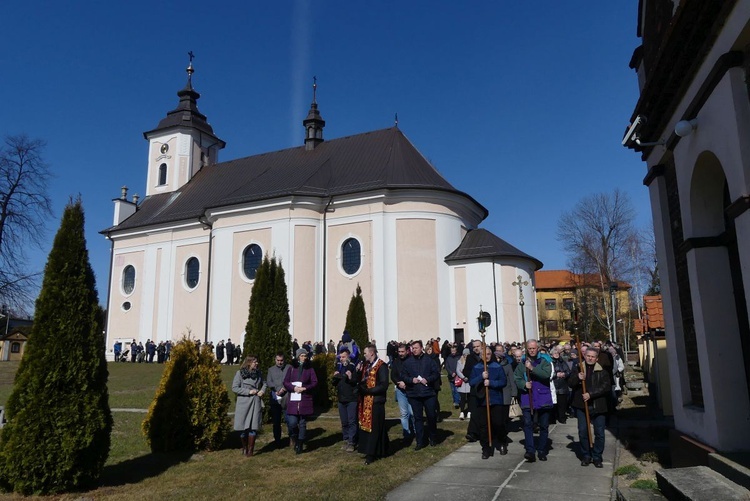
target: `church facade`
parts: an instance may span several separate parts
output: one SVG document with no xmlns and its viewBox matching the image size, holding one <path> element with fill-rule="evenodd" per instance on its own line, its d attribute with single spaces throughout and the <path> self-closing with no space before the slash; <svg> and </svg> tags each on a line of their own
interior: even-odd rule
<svg viewBox="0 0 750 501">
<path fill-rule="evenodd" d="M 304 123 L 304 146 L 219 163 L 218 154 L 225 144 L 197 108 L 198 93 L 192 87 L 192 63 L 186 87 L 178 92 L 179 104 L 154 129 L 143 134 L 149 143 L 146 197 L 141 201 L 127 198 L 126 188 L 115 203 L 113 226 L 101 232 L 112 242 L 107 328 L 108 356 L 115 341 L 178 340 L 184 335 L 215 343 L 224 338 L 242 343 L 254 275 L 264 255 L 276 256 L 285 268 L 290 308 L 290 334 L 300 341 L 340 340 L 349 302 L 358 284 L 362 288 L 371 338 L 381 347 L 391 340 L 428 339 L 466 340 L 478 337 L 476 318 L 481 307 L 494 317 L 487 340 L 522 340 L 524 320 L 528 337 L 537 337 L 532 275 L 543 264 L 478 226 L 489 214 L 472 196 L 455 189 L 422 156 L 397 126 L 324 142 L 324 125 L 315 97 Z M 521 282 L 528 299 L 522 319 L 515 282 Z"/>
</svg>

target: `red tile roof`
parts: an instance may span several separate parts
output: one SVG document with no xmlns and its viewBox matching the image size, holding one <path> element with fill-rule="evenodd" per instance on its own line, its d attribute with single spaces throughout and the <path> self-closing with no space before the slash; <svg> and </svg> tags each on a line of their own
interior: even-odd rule
<svg viewBox="0 0 750 501">
<path fill-rule="evenodd" d="M 585 285 L 598 287 L 601 285 L 599 276 L 595 274 L 575 274 L 568 270 L 544 270 L 535 272 L 535 282 L 537 290 L 573 289 L 579 286 Z M 617 281 L 619 289 L 630 289 L 631 285 L 623 281 Z"/>
<path fill-rule="evenodd" d="M 659 329 L 663 330 L 665 327 L 662 298 L 660 294 L 653 296 L 644 296 L 644 318 L 643 318 L 645 329 L 648 331 Z"/>
</svg>

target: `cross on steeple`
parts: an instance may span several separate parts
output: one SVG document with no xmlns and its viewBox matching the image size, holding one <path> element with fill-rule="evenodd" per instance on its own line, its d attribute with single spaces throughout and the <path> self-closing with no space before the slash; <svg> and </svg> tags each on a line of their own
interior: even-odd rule
<svg viewBox="0 0 750 501">
<path fill-rule="evenodd" d="M 317 82 L 317 78 L 315 75 L 313 78 L 313 103 L 316 103 L 316 98 Z"/>
<path fill-rule="evenodd" d="M 517 281 L 512 282 L 512 285 L 519 288 L 519 303 L 522 307 L 524 305 L 523 286 L 525 286 L 529 285 L 529 281 L 522 281 L 522 277 L 520 274 L 517 278 Z"/>
</svg>

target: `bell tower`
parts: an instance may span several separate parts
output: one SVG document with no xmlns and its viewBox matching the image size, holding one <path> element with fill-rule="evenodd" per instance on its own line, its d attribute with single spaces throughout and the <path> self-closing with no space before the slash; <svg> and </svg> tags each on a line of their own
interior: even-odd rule
<svg viewBox="0 0 750 501">
<path fill-rule="evenodd" d="M 187 70 L 187 82 L 185 87 L 177 93 L 179 100 L 178 107 L 168 113 L 155 129 L 143 133 L 149 142 L 148 171 L 146 190 L 146 196 L 176 191 L 184 185 L 202 168 L 218 162 L 218 151 L 225 147 L 226 143 L 217 137 L 205 116 L 199 112 L 197 105 L 200 94 L 192 88 L 192 78 L 194 71 L 192 61 L 194 57 L 192 51 L 188 53 L 190 61 Z"/>
</svg>

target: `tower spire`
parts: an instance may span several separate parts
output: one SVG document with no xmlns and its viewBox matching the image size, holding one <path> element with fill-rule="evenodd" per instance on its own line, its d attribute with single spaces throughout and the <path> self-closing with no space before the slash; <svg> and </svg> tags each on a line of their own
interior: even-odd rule
<svg viewBox="0 0 750 501">
<path fill-rule="evenodd" d="M 306 130 L 305 141 L 305 149 L 309 151 L 314 149 L 319 144 L 323 142 L 323 130 L 325 123 L 318 110 L 316 92 L 317 94 L 317 77 L 313 76 L 313 97 L 310 109 L 307 116 L 303 121 L 303 125 Z"/>
<path fill-rule="evenodd" d="M 186 70 L 188 77 L 187 87 L 188 89 L 192 89 L 192 76 L 194 72 L 194 69 L 192 64 L 193 58 L 194 60 L 194 55 L 192 51 L 188 51 L 189 60 L 189 64 Z"/>
</svg>

